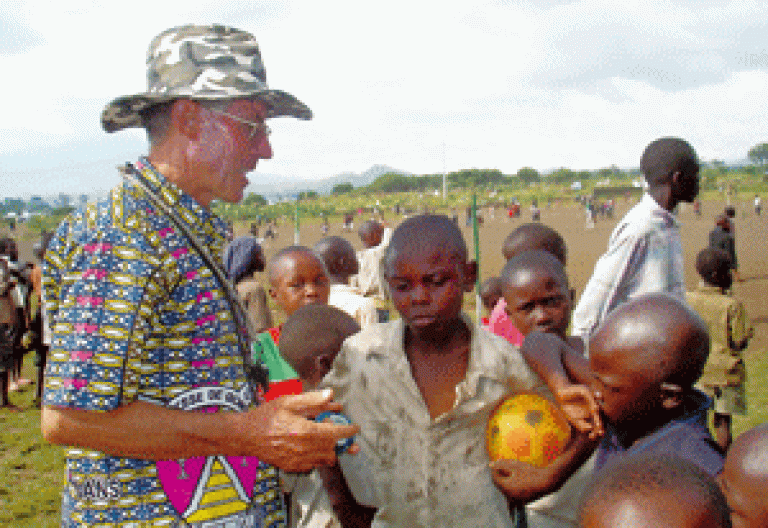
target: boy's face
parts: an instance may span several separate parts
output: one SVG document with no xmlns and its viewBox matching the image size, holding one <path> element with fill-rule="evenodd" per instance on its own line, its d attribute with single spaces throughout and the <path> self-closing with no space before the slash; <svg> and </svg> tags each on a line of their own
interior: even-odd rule
<svg viewBox="0 0 768 528">
<path fill-rule="evenodd" d="M 661 389 L 659 383 L 655 383 L 633 362 L 633 358 L 642 357 L 643 351 L 635 348 L 622 349 L 616 346 L 605 345 L 599 329 L 589 343 L 590 363 L 593 378 L 592 387 L 596 399 L 606 420 L 619 428 L 624 424 L 643 417 L 646 413 L 653 412 L 661 403 Z"/>
<path fill-rule="evenodd" d="M 459 257 L 456 251 L 446 251 L 444 244 L 437 247 L 425 240 L 425 244 L 419 247 L 411 247 L 398 251 L 390 263 L 387 272 L 387 281 L 390 287 L 393 304 L 411 331 L 421 335 L 447 331 L 460 315 L 464 293 L 472 290 L 475 274 L 474 262 L 467 262 Z"/>
<path fill-rule="evenodd" d="M 301 306 L 314 303 L 327 304 L 330 291 L 330 281 L 321 262 L 313 255 L 303 252 L 296 252 L 285 256 L 270 289 L 270 295 L 289 317 Z"/>
<path fill-rule="evenodd" d="M 567 285 L 561 280 L 541 270 L 520 270 L 514 274 L 510 281 L 506 282 L 502 285 L 502 293 L 507 304 L 505 310 L 510 319 L 515 326 L 524 336 L 535 330 L 542 332 L 555 334 L 564 339 L 570 319 L 572 306 L 570 292 Z"/>
<path fill-rule="evenodd" d="M 768 526 L 768 502 L 766 498 L 764 486 L 752 481 L 745 475 L 737 457 L 730 453 L 726 460 L 722 473 L 717 477 L 718 483 L 726 497 L 731 514 L 732 528 L 752 528 Z"/>
</svg>

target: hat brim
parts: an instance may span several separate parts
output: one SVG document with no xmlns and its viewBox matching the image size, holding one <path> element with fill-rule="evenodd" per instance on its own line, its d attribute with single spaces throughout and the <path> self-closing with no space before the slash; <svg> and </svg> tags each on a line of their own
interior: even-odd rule
<svg viewBox="0 0 768 528">
<path fill-rule="evenodd" d="M 214 100 L 248 98 L 256 99 L 265 103 L 267 110 L 267 118 L 286 116 L 295 117 L 299 119 L 308 120 L 312 118 L 312 113 L 308 106 L 289 93 L 279 90 L 266 89 L 261 91 L 236 95 L 229 94 L 223 95 L 181 94 L 164 94 L 146 93 L 119 97 L 110 102 L 104 109 L 101 116 L 101 123 L 104 130 L 109 133 L 128 128 L 143 128 L 141 113 L 150 107 L 177 99 L 184 98 L 200 100 Z"/>
</svg>

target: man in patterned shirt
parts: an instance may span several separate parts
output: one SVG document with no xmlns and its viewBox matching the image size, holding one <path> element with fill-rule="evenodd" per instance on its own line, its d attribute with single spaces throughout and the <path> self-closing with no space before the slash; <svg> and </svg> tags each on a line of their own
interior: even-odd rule
<svg viewBox="0 0 768 528">
<path fill-rule="evenodd" d="M 640 295 L 650 293 L 669 293 L 683 300 L 685 294 L 683 256 L 679 226 L 673 211 L 680 202 L 693 202 L 699 191 L 699 165 L 695 151 L 687 142 L 679 138 L 665 137 L 651 142 L 646 148 L 641 158 L 640 168 L 648 185 L 647 192 L 617 225 L 610 237 L 607 251 L 599 259 L 574 312 L 572 319 L 572 334 L 582 337 L 586 342 L 608 313 L 620 304 Z"/>
<path fill-rule="evenodd" d="M 328 391 L 291 396 L 253 407 L 255 389 L 246 374 L 247 350 L 243 347 L 238 317 L 224 287 L 202 255 L 206 250 L 218 267 L 228 225 L 209 210 L 212 200 L 239 201 L 257 161 L 273 157 L 264 119 L 284 115 L 311 119 L 310 109 L 286 92 L 268 89 L 258 46 L 252 34 L 222 26 L 183 26 L 164 31 L 151 42 L 148 55 L 148 93 L 114 99 L 102 113 L 102 126 L 109 132 L 131 127 L 146 127 L 150 145 L 149 155 L 125 170 L 131 177 L 102 201 L 72 215 L 57 229 L 46 254 L 43 280 L 48 320 L 52 334 L 41 425 L 46 440 L 69 447 L 62 511 L 62 526 L 167 526 L 218 527 L 285 526 L 285 516 L 275 468 L 299 472 L 335 462 L 335 442 L 356 432 L 357 427 L 315 423 L 307 418 L 326 410 L 339 410 Z M 171 211 L 178 213 L 176 223 L 168 217 Z M 190 241 L 201 240 L 202 252 Z"/>
</svg>

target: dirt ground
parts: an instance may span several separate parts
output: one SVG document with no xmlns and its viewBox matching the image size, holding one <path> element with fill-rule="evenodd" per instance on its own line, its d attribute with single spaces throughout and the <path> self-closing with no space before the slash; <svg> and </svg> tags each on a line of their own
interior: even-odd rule
<svg viewBox="0 0 768 528">
<path fill-rule="evenodd" d="M 755 336 L 749 348 L 749 355 L 768 349 L 768 253 L 764 247 L 768 234 L 768 214 L 755 216 L 750 200 L 737 203 L 736 233 L 737 249 L 743 282 L 735 283 L 735 294 L 744 302 L 755 327 Z M 598 218 L 594 229 L 586 229 L 583 210 L 574 204 L 556 204 L 550 208 L 544 206 L 541 213 L 541 221 L 559 231 L 564 237 L 568 246 L 568 273 L 571 284 L 579 295 L 591 274 L 596 260 L 606 249 L 608 237 L 617 222 L 634 203 L 618 200 L 613 219 Z M 701 217 L 696 217 L 689 206 L 682 205 L 678 217 L 682 225 L 682 234 L 685 257 L 687 288 L 693 288 L 698 280 L 694 266 L 696 254 L 707 245 L 709 231 L 714 227 L 714 218 L 724 210 L 725 202 L 709 201 L 703 203 Z M 486 222 L 480 229 L 481 269 L 482 279 L 498 274 L 503 266 L 503 258 L 500 251 L 501 243 L 510 231 L 522 223 L 531 221 L 524 207 L 522 217 L 509 220 L 503 210 L 496 210 L 493 216 L 486 210 L 482 211 Z M 292 223 L 281 223 L 276 240 L 267 240 L 263 246 L 267 259 L 277 250 L 294 242 L 294 228 Z M 301 223 L 300 240 L 301 245 L 313 246 L 322 236 L 319 219 L 305 219 Z M 22 227 L 12 234 L 19 242 L 21 260 L 32 260 L 31 247 L 36 240 L 28 238 Z M 362 247 L 356 231 L 342 231 L 340 220 L 331 222 L 330 235 L 338 235 L 348 239 L 357 249 Z M 460 224 L 471 253 L 474 254 L 471 228 L 465 228 L 462 214 Z M 235 235 L 247 235 L 248 225 L 239 224 L 235 226 Z M 388 219 L 392 224 L 399 220 L 389 214 Z M 361 219 L 355 218 L 356 227 Z"/>
<path fill-rule="evenodd" d="M 768 349 L 768 254 L 764 246 L 768 235 L 768 216 L 764 211 L 761 217 L 755 215 L 750 201 L 737 202 L 736 233 L 737 251 L 743 282 L 735 283 L 735 295 L 744 302 L 755 327 L 755 336 L 748 350 L 749 355 Z M 594 229 L 586 229 L 584 211 L 574 204 L 561 204 L 542 208 L 541 221 L 560 232 L 566 240 L 568 248 L 568 277 L 578 297 L 592 273 L 596 260 L 605 251 L 610 233 L 618 222 L 636 201 L 619 200 L 612 219 L 598 218 Z M 687 289 L 693 289 L 699 280 L 694 266 L 697 253 L 708 244 L 708 234 L 714 226 L 714 218 L 724 210 L 725 202 L 709 201 L 703 203 L 701 216 L 697 218 L 688 204 L 681 205 L 679 213 L 685 258 Z M 497 209 L 492 218 L 487 209 L 483 211 L 484 225 L 480 228 L 481 268 L 482 279 L 499 274 L 504 264 L 500 249 L 503 240 L 516 226 L 532 220 L 524 207 L 522 217 L 509 220 L 505 211 Z M 292 222 L 279 225 L 277 239 L 265 241 L 264 248 L 267 259 L 277 250 L 294 242 L 294 227 Z M 313 246 L 322 236 L 318 219 L 307 219 L 301 223 L 300 240 L 301 245 Z M 358 249 L 362 247 L 356 232 L 343 231 L 340 221 L 330 223 L 330 234 L 345 237 Z M 471 254 L 474 254 L 472 229 L 465 227 L 463 214 L 459 221 Z M 235 225 L 236 235 L 247 235 L 248 225 Z M 391 224 L 399 220 L 390 215 L 386 218 Z M 359 220 L 356 216 L 355 222 L 356 230 Z"/>
</svg>

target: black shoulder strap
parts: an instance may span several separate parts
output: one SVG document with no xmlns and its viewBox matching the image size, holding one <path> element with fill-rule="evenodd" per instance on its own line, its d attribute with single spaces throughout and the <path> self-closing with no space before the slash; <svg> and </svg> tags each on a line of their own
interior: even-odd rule
<svg viewBox="0 0 768 528">
<path fill-rule="evenodd" d="M 221 268 L 204 245 L 195 234 L 191 232 L 186 224 L 177 213 L 144 182 L 142 176 L 132 164 L 126 163 L 125 167 L 120 170 L 123 178 L 142 190 L 150 201 L 175 225 L 212 272 L 221 286 L 233 314 L 239 346 L 247 379 L 253 385 L 261 385 L 265 392 L 268 388 L 268 373 L 263 365 L 255 365 L 252 360 L 250 342 L 257 334 L 232 285 Z"/>
</svg>

